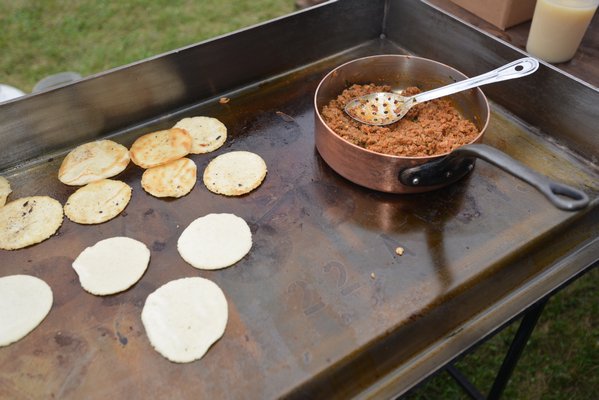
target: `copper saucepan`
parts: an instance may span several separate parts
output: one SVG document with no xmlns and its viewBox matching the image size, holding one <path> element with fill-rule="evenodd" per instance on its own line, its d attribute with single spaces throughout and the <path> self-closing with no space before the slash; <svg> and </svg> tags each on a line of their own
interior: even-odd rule
<svg viewBox="0 0 599 400">
<path fill-rule="evenodd" d="M 328 165 L 345 178 L 361 186 L 389 193 L 413 193 L 430 191 L 450 184 L 465 176 L 473 169 L 475 159 L 480 158 L 523 180 L 544 194 L 556 207 L 566 210 L 577 210 L 587 206 L 589 199 L 586 193 L 570 186 L 553 181 L 531 170 L 502 152 L 488 145 L 479 144 L 487 127 L 490 115 L 489 104 L 483 92 L 478 88 L 452 95 L 452 100 L 463 116 L 473 122 L 480 132 L 473 141 L 448 153 L 434 156 L 416 157 L 406 157 L 382 154 L 365 149 L 346 141 L 329 128 L 320 114 L 320 110 L 345 89 L 354 84 L 366 84 L 391 85 L 393 91 L 415 85 L 424 91 L 468 78 L 464 74 L 444 64 L 431 60 L 407 55 L 379 55 L 362 58 L 348 62 L 336 68 L 326 75 L 317 87 L 314 99 L 315 115 L 315 139 L 317 150 Z"/>
</svg>

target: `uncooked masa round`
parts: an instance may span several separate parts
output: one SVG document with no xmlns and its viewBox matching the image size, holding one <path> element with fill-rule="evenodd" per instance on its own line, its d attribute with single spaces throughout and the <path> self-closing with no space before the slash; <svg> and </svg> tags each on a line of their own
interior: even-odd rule
<svg viewBox="0 0 599 400">
<path fill-rule="evenodd" d="M 53 297 L 51 288 L 42 279 L 27 275 L 13 275 L 0 278 L 0 347 L 6 346 L 19 340 L 24 337 L 40 324 L 49 312 L 53 302 Z"/>
<path fill-rule="evenodd" d="M 178 363 L 186 363 L 202 358 L 212 344 L 218 340 L 224 333 L 228 317 L 228 310 L 227 301 L 221 289 L 212 281 L 198 277 L 180 279 L 169 282 L 159 288 L 147 297 L 141 315 L 143 324 L 150 342 L 154 349 L 170 361 Z"/>
<path fill-rule="evenodd" d="M 98 242 L 94 245 L 83 250 L 71 265 L 78 275 L 82 287 L 87 291 L 96 295 L 108 295 L 124 291 L 134 285 L 143 275 L 147 268 L 150 258 L 150 251 L 144 243 L 128 237 L 112 237 Z"/>
<path fill-rule="evenodd" d="M 224 213 L 220 214 L 209 214 L 193 221 L 182 233 L 177 242 L 177 247 L 181 257 L 195 268 L 208 270 L 221 269 L 232 265 L 239 261 L 248 253 L 252 245 L 252 238 L 249 226 L 243 219 L 233 214 Z"/>
</svg>

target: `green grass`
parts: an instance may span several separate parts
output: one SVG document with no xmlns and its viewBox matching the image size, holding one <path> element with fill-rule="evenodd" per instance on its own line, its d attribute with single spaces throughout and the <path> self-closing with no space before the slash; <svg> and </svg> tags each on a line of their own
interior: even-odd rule
<svg viewBox="0 0 599 400">
<path fill-rule="evenodd" d="M 29 92 L 37 81 L 48 75 L 64 71 L 75 71 L 85 76 L 133 62 L 285 14 L 294 10 L 294 0 L 130 0 L 116 1 L 94 0 L 0 0 L 0 50 L 0 82 L 15 86 Z M 581 278 L 550 301 L 506 391 L 505 399 L 595 399 L 599 390 L 599 346 L 598 307 L 599 269 Z M 458 365 L 484 393 L 488 390 L 515 328 L 513 325 L 460 361 Z M 446 374 L 439 374 L 410 397 L 417 399 L 456 399 L 467 398 Z"/>
<path fill-rule="evenodd" d="M 125 1 L 87 0 L 0 0 L 0 17 L 1 23 L 0 46 L 2 53 L 0 60 L 0 82 L 17 87 L 27 92 L 31 91 L 36 82 L 46 76 L 63 71 L 75 71 L 85 76 L 136 61 L 279 16 L 294 11 L 294 3 L 290 0 L 259 0 L 247 1 L 225 0 L 129 0 Z"/>
<path fill-rule="evenodd" d="M 599 388 L 599 322 L 597 318 L 599 310 L 598 292 L 599 284 L 599 269 L 595 268 L 550 299 L 544 310 L 510 381 L 504 393 L 504 399 L 537 399 L 541 400 L 574 399 L 586 400 L 598 398 Z M 475 385 L 484 394 L 488 393 L 496 373 L 502 362 L 519 322 L 517 321 L 455 364 Z M 469 399 L 446 373 L 442 372 L 409 396 L 409 400 L 456 399 Z"/>
</svg>

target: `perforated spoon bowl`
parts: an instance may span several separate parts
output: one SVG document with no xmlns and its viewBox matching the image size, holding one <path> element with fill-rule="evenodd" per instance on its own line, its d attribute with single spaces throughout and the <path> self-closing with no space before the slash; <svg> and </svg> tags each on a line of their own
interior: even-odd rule
<svg viewBox="0 0 599 400">
<path fill-rule="evenodd" d="M 523 77 L 533 73 L 538 69 L 539 63 L 535 58 L 523 58 L 481 75 L 408 97 L 392 92 L 378 92 L 355 98 L 349 101 L 344 108 L 345 112 L 354 119 L 365 124 L 382 126 L 391 124 L 400 120 L 414 105 L 487 84 Z"/>
</svg>

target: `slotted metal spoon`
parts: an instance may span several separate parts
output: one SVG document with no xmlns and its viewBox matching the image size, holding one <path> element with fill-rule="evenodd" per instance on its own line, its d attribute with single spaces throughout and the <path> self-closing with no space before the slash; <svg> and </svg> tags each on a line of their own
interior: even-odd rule
<svg viewBox="0 0 599 400">
<path fill-rule="evenodd" d="M 414 105 L 487 84 L 518 78 L 531 74 L 537 70 L 539 65 L 538 61 L 533 58 L 522 58 L 484 74 L 412 96 L 406 97 L 394 92 L 378 92 L 355 98 L 349 101 L 344 108 L 345 112 L 354 119 L 365 124 L 381 126 L 391 124 L 400 120 Z"/>
</svg>

